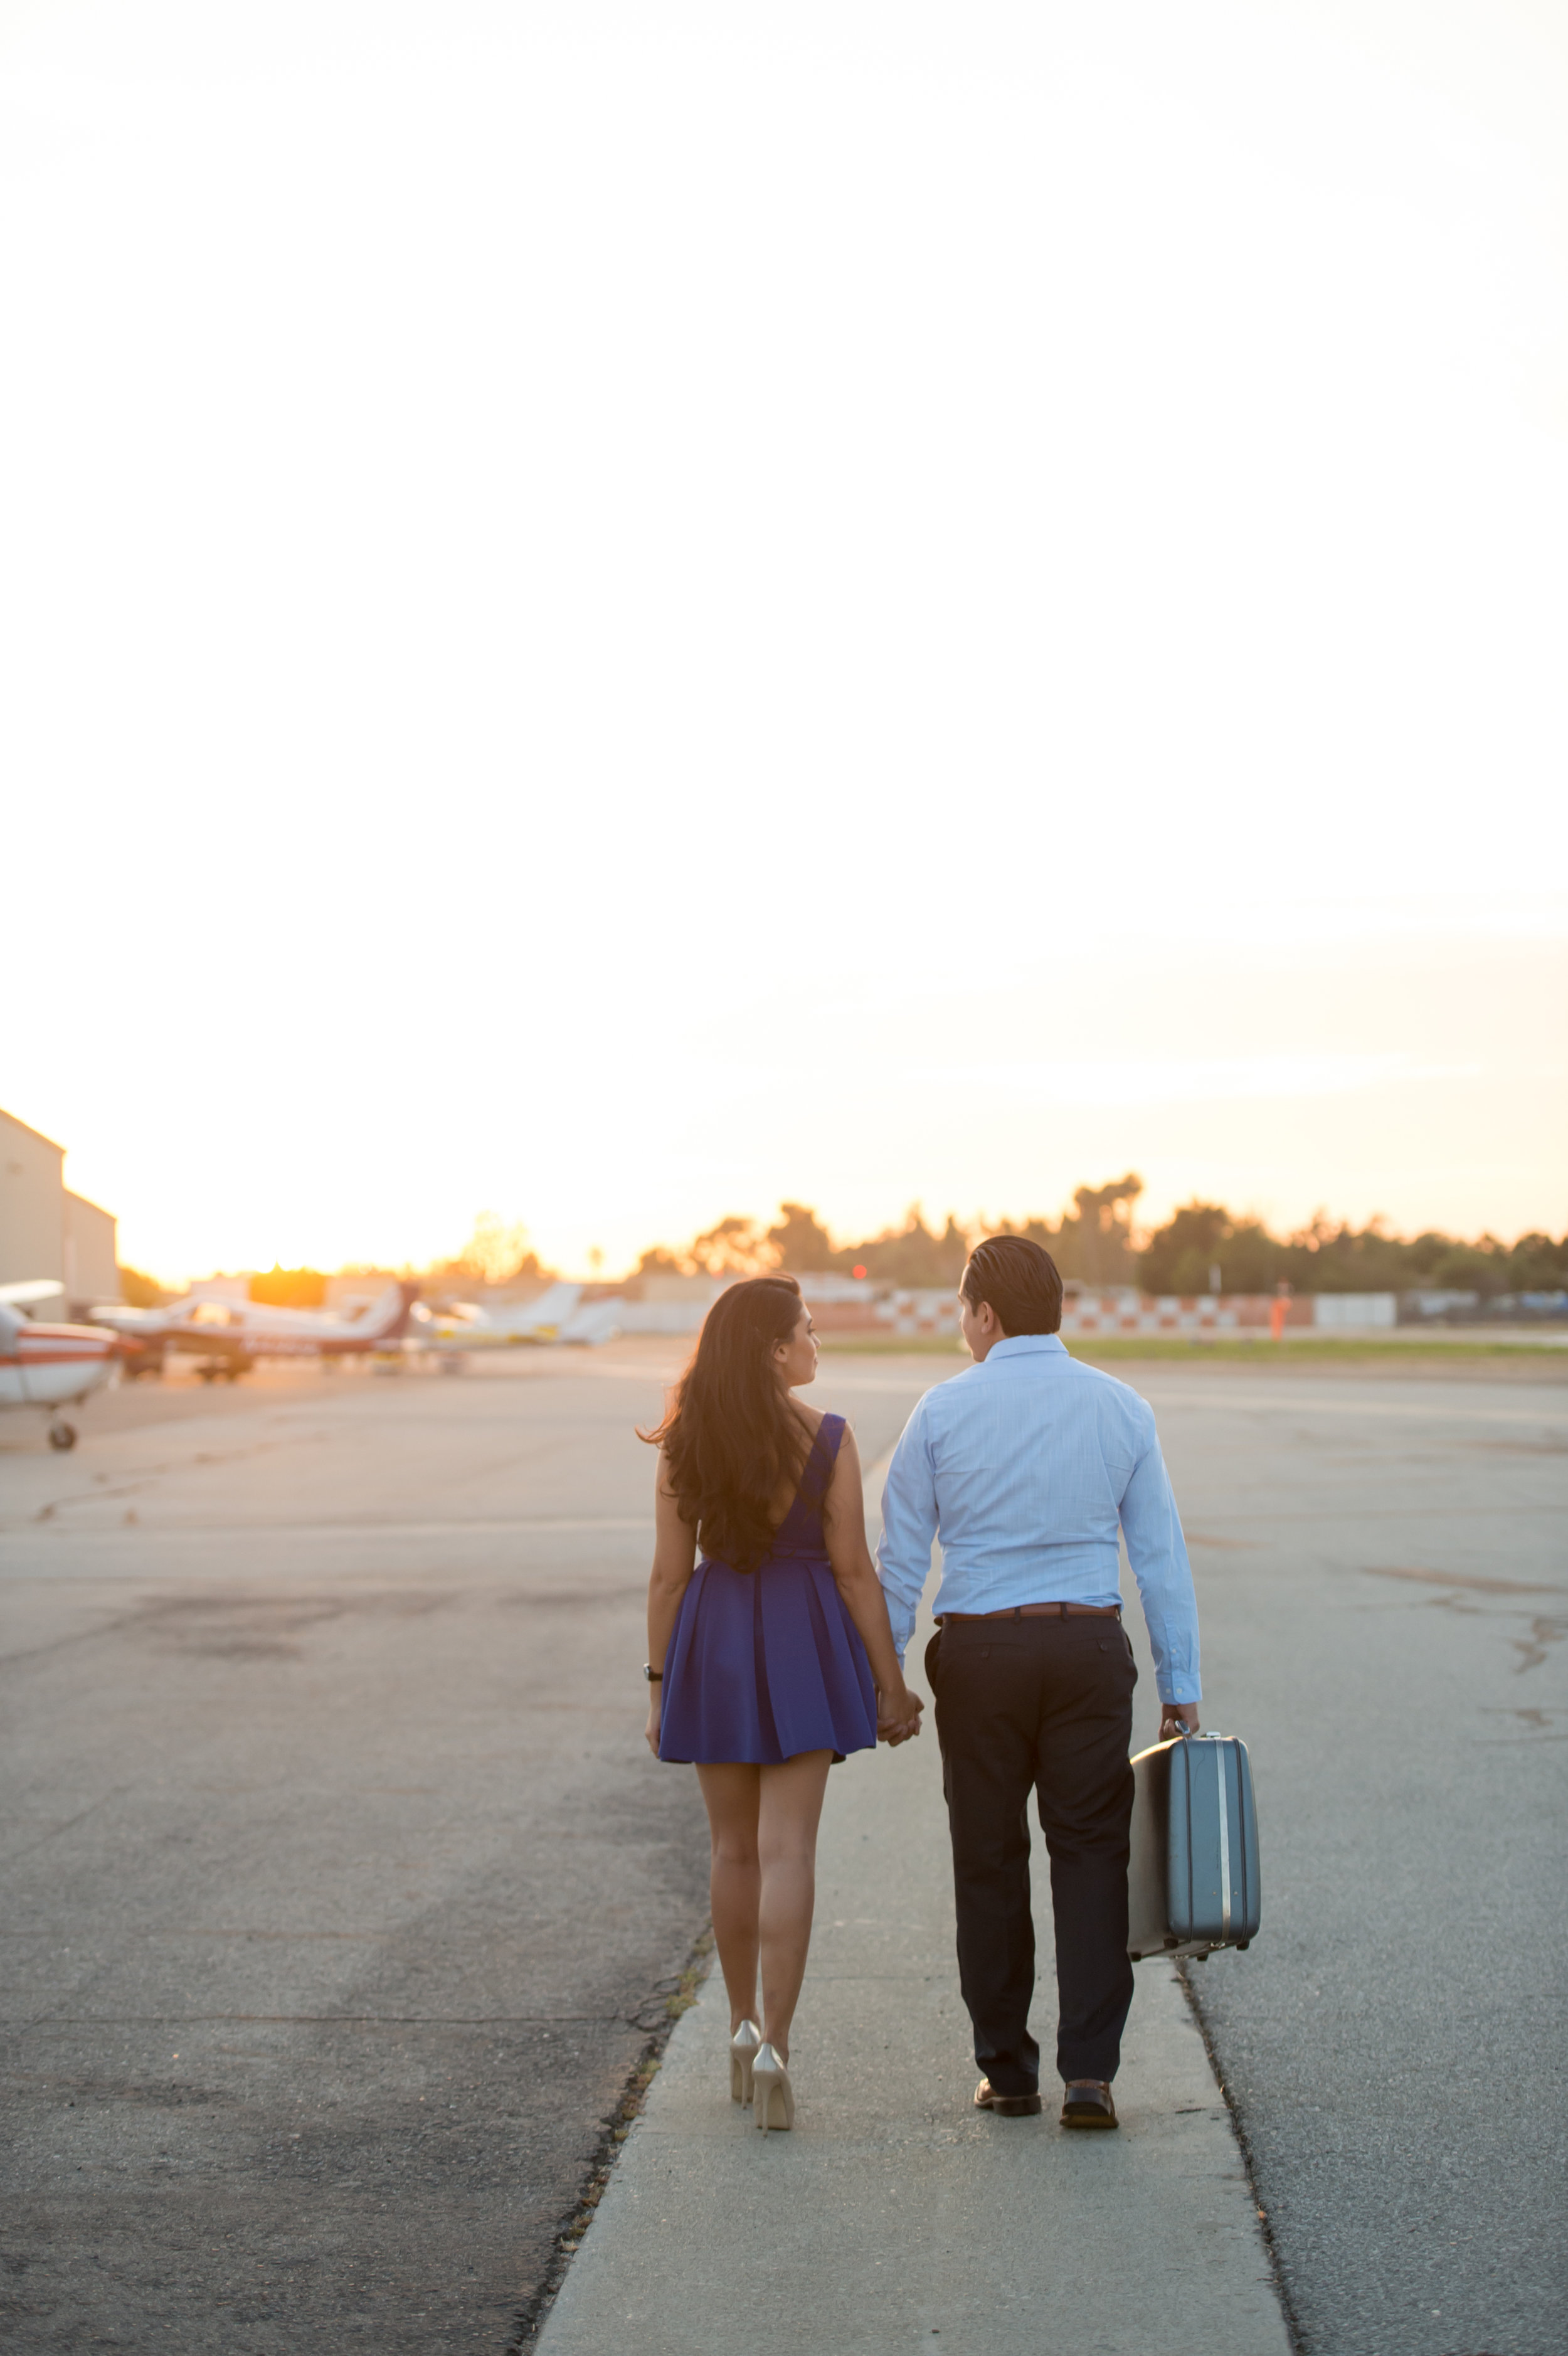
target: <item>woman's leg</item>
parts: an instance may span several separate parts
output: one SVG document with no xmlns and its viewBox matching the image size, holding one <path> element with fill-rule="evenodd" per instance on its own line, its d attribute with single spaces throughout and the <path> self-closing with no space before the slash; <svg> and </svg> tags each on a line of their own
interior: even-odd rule
<svg viewBox="0 0 1568 2356">
<path fill-rule="evenodd" d="M 756 1839 L 761 1869 L 760 1933 L 763 2035 L 787 2062 L 791 2026 L 804 1975 L 811 1933 L 815 1896 L 815 1859 L 817 1828 L 833 1754 L 823 1750 L 796 1755 L 782 1764 L 761 1767 Z"/>
<path fill-rule="evenodd" d="M 696 1770 L 709 1819 L 711 1847 L 710 1899 L 715 1937 L 730 2003 L 731 2033 L 742 2020 L 756 2019 L 761 1876 L 758 1844 L 759 1800 L 763 1775 L 782 1771 L 763 1769 L 751 1762 L 699 1764 Z"/>
</svg>

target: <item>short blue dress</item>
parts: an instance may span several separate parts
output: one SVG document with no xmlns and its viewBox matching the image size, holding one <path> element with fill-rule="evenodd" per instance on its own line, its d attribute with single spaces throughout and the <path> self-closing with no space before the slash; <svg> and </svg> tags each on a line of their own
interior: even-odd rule
<svg viewBox="0 0 1568 2356">
<path fill-rule="evenodd" d="M 668 1762 L 780 1763 L 803 1752 L 828 1748 L 837 1762 L 851 1751 L 874 1748 L 877 1737 L 875 1686 L 865 1648 L 837 1590 L 824 1539 L 822 1507 L 845 1428 L 844 1418 L 827 1414 L 816 1431 L 795 1496 L 763 1561 L 749 1575 L 706 1556 L 698 1561 L 682 1600 L 664 1668 L 659 1757 Z"/>
</svg>

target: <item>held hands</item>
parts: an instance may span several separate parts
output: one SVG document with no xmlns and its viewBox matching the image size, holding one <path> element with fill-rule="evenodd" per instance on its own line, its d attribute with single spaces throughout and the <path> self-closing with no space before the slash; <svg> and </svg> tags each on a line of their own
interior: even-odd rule
<svg viewBox="0 0 1568 2356">
<path fill-rule="evenodd" d="M 878 1738 L 892 1747 L 920 1735 L 923 1699 L 901 1687 L 895 1692 L 878 1692 Z M 644 1736 L 654 1757 L 658 1757 L 661 1723 L 661 1697 L 656 1686 L 651 1694 Z"/>
<path fill-rule="evenodd" d="M 901 1681 L 899 1687 L 878 1691 L 878 1739 L 894 1747 L 919 1735 L 924 1704 L 921 1697 L 911 1692 Z"/>
</svg>

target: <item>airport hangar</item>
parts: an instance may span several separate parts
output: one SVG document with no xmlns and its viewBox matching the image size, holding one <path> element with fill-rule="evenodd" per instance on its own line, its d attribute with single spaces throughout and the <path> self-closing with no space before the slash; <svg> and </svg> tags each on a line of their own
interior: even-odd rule
<svg viewBox="0 0 1568 2356">
<path fill-rule="evenodd" d="M 0 1109 L 0 1285 L 49 1279 L 62 1285 L 69 1312 L 80 1316 L 95 1302 L 114 1303 L 122 1299 L 114 1216 L 64 1185 L 65 1149 L 10 1114 Z"/>
</svg>

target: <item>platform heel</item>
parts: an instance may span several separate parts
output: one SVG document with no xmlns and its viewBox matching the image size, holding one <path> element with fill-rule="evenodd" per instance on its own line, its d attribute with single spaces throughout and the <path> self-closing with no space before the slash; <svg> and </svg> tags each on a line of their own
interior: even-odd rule
<svg viewBox="0 0 1568 2356">
<path fill-rule="evenodd" d="M 730 2041 L 730 2089 L 731 2101 L 743 2105 L 752 2103 L 753 2095 L 753 2062 L 762 2042 L 759 2028 L 750 2020 L 742 2020 Z"/>
<path fill-rule="evenodd" d="M 795 2114 L 793 2092 L 787 2072 L 770 2042 L 763 2042 L 756 2051 L 752 2069 L 755 2126 L 761 2131 L 787 2131 L 793 2128 Z"/>
</svg>

